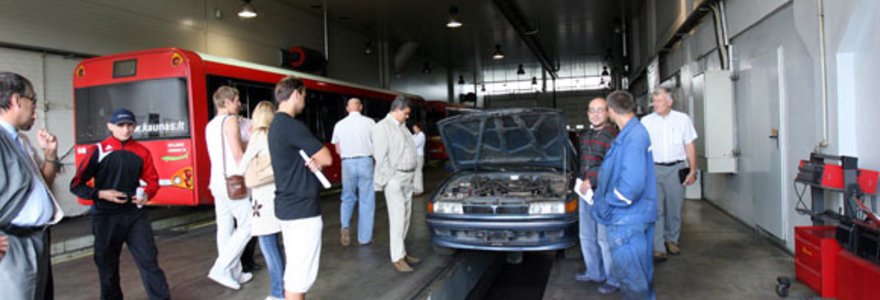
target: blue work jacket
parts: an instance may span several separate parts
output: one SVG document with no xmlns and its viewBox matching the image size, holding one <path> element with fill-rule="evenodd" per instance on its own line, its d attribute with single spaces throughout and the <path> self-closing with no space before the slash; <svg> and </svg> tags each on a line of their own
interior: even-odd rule
<svg viewBox="0 0 880 300">
<path fill-rule="evenodd" d="M 627 123 L 613 142 L 598 173 L 598 188 L 594 194 L 594 205 L 592 212 L 593 218 L 602 225 L 616 225 L 646 223 L 654 223 L 657 219 L 657 197 L 654 166 L 650 137 L 647 131 L 637 118 L 633 118 Z"/>
</svg>

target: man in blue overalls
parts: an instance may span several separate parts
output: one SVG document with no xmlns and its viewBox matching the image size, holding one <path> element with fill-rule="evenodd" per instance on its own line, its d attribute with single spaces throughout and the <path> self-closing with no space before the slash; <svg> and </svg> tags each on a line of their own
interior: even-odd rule
<svg viewBox="0 0 880 300">
<path fill-rule="evenodd" d="M 625 91 L 615 91 L 608 95 L 607 100 L 609 111 L 609 117 L 621 130 L 611 146 L 599 171 L 598 186 L 593 198 L 592 215 L 598 223 L 605 225 L 608 239 L 611 247 L 612 275 L 620 285 L 624 299 L 654 299 L 652 249 L 654 224 L 657 219 L 656 186 L 650 138 L 645 128 L 634 115 L 635 104 L 632 95 Z"/>
</svg>

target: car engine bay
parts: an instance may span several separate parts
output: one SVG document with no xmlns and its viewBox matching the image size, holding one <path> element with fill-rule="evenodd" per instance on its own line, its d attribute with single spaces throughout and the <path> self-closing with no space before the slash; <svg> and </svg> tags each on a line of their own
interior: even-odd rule
<svg viewBox="0 0 880 300">
<path fill-rule="evenodd" d="M 515 202 L 520 202 L 524 200 L 547 199 L 557 200 L 566 196 L 566 183 L 564 175 L 548 172 L 522 174 L 518 173 L 470 174 L 464 174 L 450 181 L 443 189 L 438 198 L 444 200 L 457 200 L 464 201 L 470 199 L 491 198 L 495 201 L 511 200 Z"/>
</svg>

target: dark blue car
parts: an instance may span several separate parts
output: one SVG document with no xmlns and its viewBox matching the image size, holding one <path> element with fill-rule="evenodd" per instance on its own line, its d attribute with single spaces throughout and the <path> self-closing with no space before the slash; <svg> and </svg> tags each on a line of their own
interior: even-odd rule
<svg viewBox="0 0 880 300">
<path fill-rule="evenodd" d="M 512 109 L 488 110 L 444 119 L 437 124 L 455 172 L 435 190 L 430 200 L 427 219 L 435 249 L 443 253 L 450 248 L 498 251 L 539 251 L 563 249 L 575 245 L 577 239 L 578 199 L 572 189 L 577 168 L 574 148 L 568 138 L 565 115 L 559 110 L 535 108 L 531 109 Z"/>
</svg>

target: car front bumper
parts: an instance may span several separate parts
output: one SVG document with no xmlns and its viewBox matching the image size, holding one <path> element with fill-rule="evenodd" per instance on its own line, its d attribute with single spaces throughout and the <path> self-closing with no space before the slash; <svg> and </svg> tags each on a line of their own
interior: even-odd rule
<svg viewBox="0 0 880 300">
<path fill-rule="evenodd" d="M 578 214 L 569 214 L 548 218 L 529 218 L 517 219 L 513 218 L 495 219 L 488 217 L 469 218 L 465 216 L 447 216 L 429 214 L 426 219 L 431 231 L 432 242 L 436 245 L 449 248 L 496 251 L 540 251 L 564 249 L 575 244 L 578 236 L 577 226 L 578 222 Z"/>
</svg>

